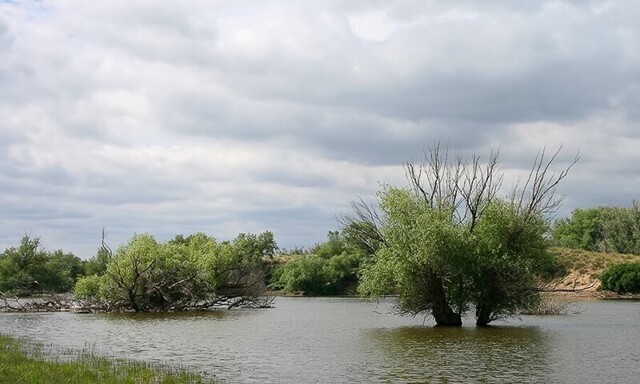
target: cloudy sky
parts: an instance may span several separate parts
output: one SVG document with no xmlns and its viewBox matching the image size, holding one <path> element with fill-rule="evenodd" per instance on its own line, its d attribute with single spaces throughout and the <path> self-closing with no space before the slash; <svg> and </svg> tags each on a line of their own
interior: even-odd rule
<svg viewBox="0 0 640 384">
<path fill-rule="evenodd" d="M 41 237 L 48 249 L 64 249 L 84 258 L 94 255 L 104 226 L 109 244 L 118 245 L 135 233 L 150 232 L 162 240 L 199 231 L 227 240 L 242 232 L 273 231 L 281 247 L 308 246 L 325 239 L 327 231 L 337 229 L 336 218 L 358 195 L 369 200 L 383 183 L 403 185 L 402 162 L 418 159 L 422 150 L 439 140 L 457 152 L 485 154 L 500 146 L 503 170 L 512 176 L 527 168 L 540 148 L 564 146 L 558 166 L 566 165 L 579 149 L 581 158 L 559 190 L 566 195 L 561 214 L 578 207 L 629 204 L 640 192 L 640 2 L 628 1 L 277 1 L 86 1 L 82 0 L 0 1 L 0 250 L 17 244 L 25 233 Z"/>
</svg>

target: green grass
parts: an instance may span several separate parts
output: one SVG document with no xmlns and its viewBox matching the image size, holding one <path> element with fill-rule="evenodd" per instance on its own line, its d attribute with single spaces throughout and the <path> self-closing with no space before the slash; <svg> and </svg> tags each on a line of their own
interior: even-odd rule
<svg viewBox="0 0 640 384">
<path fill-rule="evenodd" d="M 211 381 L 198 374 L 191 373 L 179 368 L 121 359 L 113 359 L 97 356 L 89 351 L 64 350 L 60 351 L 27 341 L 0 334 L 0 384 L 49 384 L 74 383 L 153 384 L 211 383 Z"/>
<path fill-rule="evenodd" d="M 599 253 L 576 249 L 556 248 L 553 250 L 559 261 L 565 267 L 567 272 L 575 271 L 581 274 L 587 275 L 596 279 L 602 273 L 604 269 L 610 265 L 627 262 L 640 261 L 640 256 L 635 255 L 612 253 Z"/>
</svg>

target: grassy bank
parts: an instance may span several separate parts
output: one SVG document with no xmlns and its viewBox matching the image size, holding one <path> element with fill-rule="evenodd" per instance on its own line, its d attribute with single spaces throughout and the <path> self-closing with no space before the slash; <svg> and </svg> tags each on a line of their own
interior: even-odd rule
<svg viewBox="0 0 640 384">
<path fill-rule="evenodd" d="M 199 375 L 186 372 L 180 369 L 140 362 L 121 359 L 111 359 L 97 356 L 87 351 L 63 350 L 56 350 L 23 340 L 0 334 L 0 384 L 23 384 L 96 383 L 111 383 L 115 384 L 128 383 L 134 384 L 153 383 L 177 384 L 182 383 L 210 383 L 210 381 Z"/>
<path fill-rule="evenodd" d="M 549 288 L 569 290 L 575 290 L 579 292 L 595 292 L 601 284 L 598 278 L 607 267 L 613 264 L 636 261 L 640 261 L 640 256 L 635 255 L 612 253 L 599 253 L 576 249 L 556 248 L 553 251 L 564 270 L 564 273 L 549 284 Z"/>
</svg>

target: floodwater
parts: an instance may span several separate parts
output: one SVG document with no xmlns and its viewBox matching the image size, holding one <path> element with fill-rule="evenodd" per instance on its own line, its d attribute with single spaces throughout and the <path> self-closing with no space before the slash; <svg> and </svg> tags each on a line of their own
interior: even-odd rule
<svg viewBox="0 0 640 384">
<path fill-rule="evenodd" d="M 631 383 L 640 381 L 640 302 L 591 300 L 578 303 L 583 313 L 557 316 L 524 316 L 484 328 L 476 328 L 470 318 L 464 327 L 454 329 L 434 327 L 431 319 L 399 317 L 391 313 L 392 306 L 389 301 L 378 302 L 349 298 L 278 298 L 273 309 L 246 309 L 192 313 L 144 314 L 0 313 L 0 332 L 20 336 L 61 347 L 88 348 L 100 354 L 179 365 L 231 383 L 347 383 L 352 382 L 375 383 L 431 382 L 438 383 L 476 382 L 481 383 Z"/>
</svg>

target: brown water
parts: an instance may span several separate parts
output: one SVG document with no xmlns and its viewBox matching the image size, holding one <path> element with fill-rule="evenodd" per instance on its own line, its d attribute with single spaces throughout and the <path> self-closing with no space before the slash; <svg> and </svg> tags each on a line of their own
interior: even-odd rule
<svg viewBox="0 0 640 384">
<path fill-rule="evenodd" d="M 471 319 L 460 329 L 435 328 L 429 319 L 399 317 L 389 313 L 391 306 L 389 302 L 375 302 L 341 298 L 276 298 L 276 308 L 264 310 L 240 310 L 175 314 L 107 314 L 35 313 L 30 314 L 0 313 L 0 332 L 29 337 L 35 340 L 67 347 L 92 348 L 98 353 L 181 365 L 232 382 L 320 383 L 379 382 L 399 383 L 403 382 L 558 383 L 632 383 L 640 381 L 640 303 L 623 301 L 585 301 L 580 304 L 584 310 L 581 314 L 560 316 L 525 316 L 487 328 L 475 328 Z"/>
</svg>

